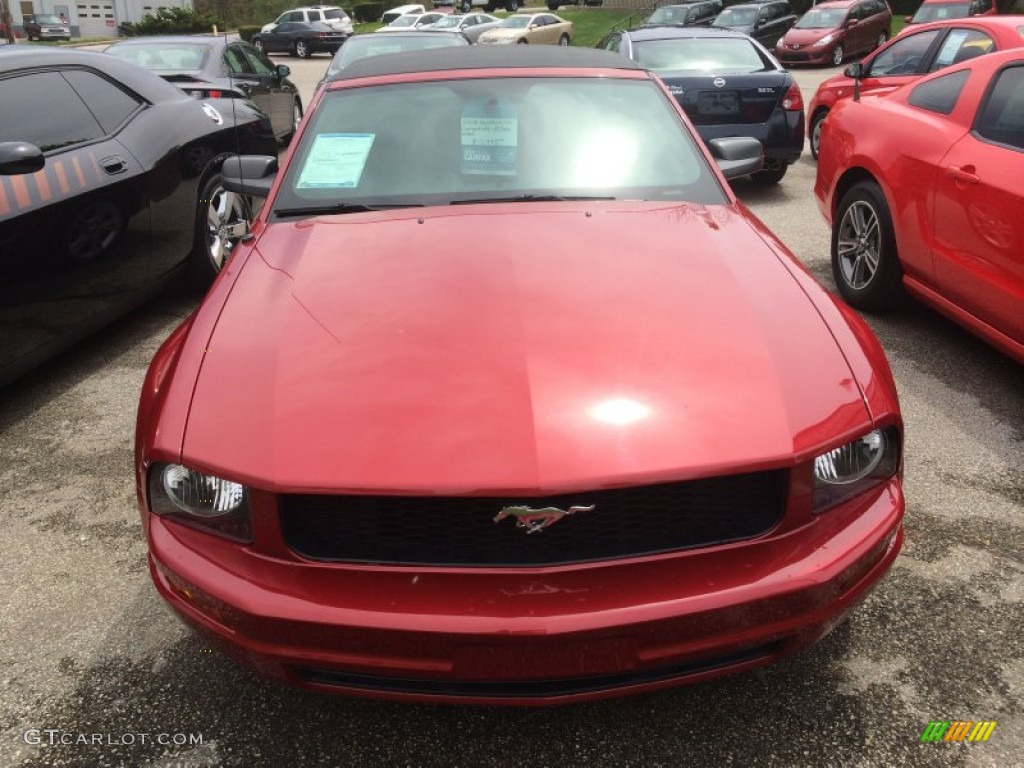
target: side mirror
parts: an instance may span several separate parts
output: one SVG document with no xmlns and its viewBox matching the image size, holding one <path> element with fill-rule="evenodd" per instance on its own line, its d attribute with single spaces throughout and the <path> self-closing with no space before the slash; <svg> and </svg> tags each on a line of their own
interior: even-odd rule
<svg viewBox="0 0 1024 768">
<path fill-rule="evenodd" d="M 853 27 L 858 25 L 860 20 L 856 19 L 850 19 L 847 23 L 846 27 Z"/>
<path fill-rule="evenodd" d="M 905 16 L 904 19 L 905 24 L 910 24 L 912 21 L 912 16 Z"/>
<path fill-rule="evenodd" d="M 224 160 L 221 171 L 224 189 L 246 195 L 265 198 L 269 195 L 270 190 L 275 180 L 278 169 L 278 162 L 275 156 L 242 155 L 233 155 Z"/>
<path fill-rule="evenodd" d="M 18 175 L 31 174 L 43 169 L 45 165 L 45 157 L 40 149 L 35 145 L 25 142 L 0 142 L 0 175 Z"/>
<path fill-rule="evenodd" d="M 715 159 L 718 167 L 727 180 L 750 175 L 763 169 L 764 159 L 763 148 L 760 141 L 752 137 L 729 137 L 710 140 L 708 144 L 712 155 Z"/>
<path fill-rule="evenodd" d="M 281 64 L 277 66 L 277 76 L 282 79 L 288 77 L 291 73 L 290 69 L 287 65 Z"/>
<path fill-rule="evenodd" d="M 864 77 L 864 70 L 862 62 L 853 62 L 844 71 L 845 76 L 855 79 L 859 79 Z"/>
<path fill-rule="evenodd" d="M 528 29 L 532 30 L 538 28 L 539 26 L 538 24 L 534 23 L 533 23 L 529 25 Z"/>
</svg>

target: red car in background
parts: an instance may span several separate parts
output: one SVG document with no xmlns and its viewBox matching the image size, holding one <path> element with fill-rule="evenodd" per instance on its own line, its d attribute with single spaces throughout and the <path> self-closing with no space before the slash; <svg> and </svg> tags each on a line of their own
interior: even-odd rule
<svg viewBox="0 0 1024 768">
<path fill-rule="evenodd" d="M 881 46 L 889 39 L 892 15 L 886 0 L 827 0 L 812 7 L 779 39 L 774 48 L 775 57 L 784 65 L 813 64 L 838 66 L 847 58 L 864 54 Z"/>
<path fill-rule="evenodd" d="M 994 53 L 933 74 L 897 90 L 839 102 L 823 125 L 815 191 L 821 210 L 832 227 L 832 269 L 840 293 L 851 304 L 863 310 L 884 310 L 900 302 L 904 289 L 1024 364 L 1024 125 L 1024 50 Z"/>
<path fill-rule="evenodd" d="M 926 74 L 993 51 L 1024 46 L 1024 16 L 992 16 L 922 24 L 899 36 L 863 60 L 859 67 L 859 89 L 861 94 L 882 89 L 894 89 L 913 81 Z M 818 156 L 821 126 L 828 113 L 839 99 L 852 96 L 855 79 L 853 65 L 844 74 L 832 77 L 820 84 L 810 104 L 808 112 L 808 133 L 813 158 Z"/>
<path fill-rule="evenodd" d="M 661 688 L 770 662 L 815 642 L 839 623 L 888 570 L 903 541 L 902 424 L 895 386 L 883 352 L 865 323 L 823 288 L 733 195 L 724 175 L 748 175 L 762 167 L 762 147 L 751 137 L 702 140 L 658 77 L 623 56 L 600 50 L 515 45 L 434 50 L 365 58 L 341 70 L 315 98 L 280 172 L 274 156 L 228 160 L 231 189 L 268 198 L 241 251 L 236 251 L 196 312 L 162 346 L 148 371 L 138 414 L 136 472 L 153 582 L 169 604 L 207 639 L 269 675 L 314 690 L 404 699 L 497 704 L 549 704 Z M 407 137 L 412 123 L 434 138 L 428 152 Z"/>
</svg>

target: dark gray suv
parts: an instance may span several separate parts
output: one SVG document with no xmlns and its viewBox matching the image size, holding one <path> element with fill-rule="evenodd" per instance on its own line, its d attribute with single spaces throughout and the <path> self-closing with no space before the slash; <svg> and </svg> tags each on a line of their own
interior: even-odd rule
<svg viewBox="0 0 1024 768">
<path fill-rule="evenodd" d="M 731 6 L 722 11 L 711 25 L 717 28 L 731 29 L 748 34 L 771 51 L 779 39 L 799 20 L 787 0 L 754 0 Z"/>
</svg>

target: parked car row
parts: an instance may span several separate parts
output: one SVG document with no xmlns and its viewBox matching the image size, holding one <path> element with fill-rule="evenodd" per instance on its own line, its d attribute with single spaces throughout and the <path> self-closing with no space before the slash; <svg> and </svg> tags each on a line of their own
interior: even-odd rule
<svg viewBox="0 0 1024 768">
<path fill-rule="evenodd" d="M 549 13 L 514 14 L 501 19 L 483 13 L 445 14 L 434 12 L 413 12 L 399 16 L 389 24 L 378 29 L 376 33 L 393 34 L 397 32 L 420 31 L 457 31 L 463 33 L 471 43 L 486 44 L 552 44 L 566 46 L 571 43 L 573 27 L 571 22 Z"/>
</svg>

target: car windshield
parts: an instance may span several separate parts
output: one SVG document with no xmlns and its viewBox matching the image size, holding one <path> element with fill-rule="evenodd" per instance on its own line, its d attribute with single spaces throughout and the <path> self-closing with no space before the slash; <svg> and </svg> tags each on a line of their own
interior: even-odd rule
<svg viewBox="0 0 1024 768">
<path fill-rule="evenodd" d="M 795 24 L 795 28 L 802 29 L 830 29 L 838 27 L 843 23 L 847 13 L 847 9 L 813 9 L 809 11 Z"/>
<path fill-rule="evenodd" d="M 436 29 L 457 28 L 463 19 L 462 16 L 449 15 L 436 22 L 433 26 Z"/>
<path fill-rule="evenodd" d="M 731 8 L 725 10 L 715 18 L 712 24 L 716 27 L 748 27 L 754 25 L 758 17 L 758 10 L 755 8 Z"/>
<path fill-rule="evenodd" d="M 699 147 L 670 101 L 655 83 L 646 79 L 522 77 L 447 80 L 338 89 L 325 93 L 289 163 L 273 211 L 278 217 L 338 213 L 384 207 L 571 198 L 646 199 L 724 204 L 725 196 Z M 410 141 L 409 126 L 432 139 L 427 143 Z"/>
<path fill-rule="evenodd" d="M 687 9 L 669 6 L 655 10 L 645 24 L 654 25 L 664 25 L 681 24 L 685 23 L 687 15 Z"/>
<path fill-rule="evenodd" d="M 527 16 L 510 16 L 502 21 L 498 26 L 502 28 L 513 28 L 518 29 L 527 27 L 533 17 Z"/>
<path fill-rule="evenodd" d="M 444 34 L 425 33 L 410 35 L 358 35 L 351 38 L 340 48 L 333 58 L 327 72 L 328 79 L 356 61 L 373 56 L 445 47 L 466 46 L 467 42 L 456 35 Z"/>
<path fill-rule="evenodd" d="M 400 17 L 391 23 L 389 26 L 397 28 L 411 27 L 415 25 L 419 18 L 419 15 L 406 15 Z"/>
<path fill-rule="evenodd" d="M 40 14 L 35 16 L 35 20 L 37 24 L 46 25 L 62 25 L 63 23 L 59 17 L 55 15 L 45 14 Z"/>
<path fill-rule="evenodd" d="M 657 73 L 680 72 L 722 73 L 727 72 L 757 72 L 775 68 L 747 37 L 735 37 L 672 39 L 634 42 L 634 57 L 639 64 Z"/>
<path fill-rule="evenodd" d="M 923 23 L 942 20 L 967 18 L 969 16 L 970 2 L 957 3 L 923 4 L 913 16 L 912 23 Z"/>
<path fill-rule="evenodd" d="M 127 42 L 113 44 L 106 49 L 106 53 L 130 61 L 136 65 L 149 70 L 173 72 L 192 72 L 202 70 L 211 52 L 210 44 L 183 42 L 163 42 L 155 41 L 144 43 Z"/>
</svg>

